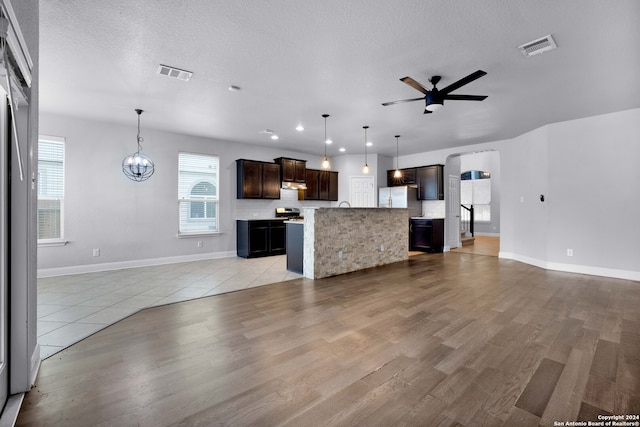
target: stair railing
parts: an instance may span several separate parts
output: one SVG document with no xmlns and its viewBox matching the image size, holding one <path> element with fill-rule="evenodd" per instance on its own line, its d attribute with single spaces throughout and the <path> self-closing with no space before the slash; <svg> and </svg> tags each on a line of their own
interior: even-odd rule
<svg viewBox="0 0 640 427">
<path fill-rule="evenodd" d="M 461 203 L 461 230 L 469 233 L 474 238 L 474 208 L 472 204 L 468 207 Z"/>
</svg>

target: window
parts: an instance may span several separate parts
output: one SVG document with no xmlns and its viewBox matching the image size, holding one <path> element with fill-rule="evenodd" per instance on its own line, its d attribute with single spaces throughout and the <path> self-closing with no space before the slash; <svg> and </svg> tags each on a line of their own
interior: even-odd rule
<svg viewBox="0 0 640 427">
<path fill-rule="evenodd" d="M 37 203 L 37 232 L 39 240 L 58 240 L 63 239 L 64 231 L 64 138 L 40 136 L 38 146 L 38 180 Z"/>
<path fill-rule="evenodd" d="M 490 173 L 479 171 L 464 172 L 461 176 L 461 186 L 460 190 L 461 198 L 461 204 L 469 206 L 473 204 L 474 210 L 474 220 L 481 222 L 491 222 L 491 184 Z"/>
<path fill-rule="evenodd" d="M 218 197 L 219 179 L 218 172 L 219 158 L 214 156 L 186 153 L 179 153 L 179 174 L 178 185 L 179 207 L 179 233 L 219 232 L 218 209 L 219 201 Z"/>
</svg>

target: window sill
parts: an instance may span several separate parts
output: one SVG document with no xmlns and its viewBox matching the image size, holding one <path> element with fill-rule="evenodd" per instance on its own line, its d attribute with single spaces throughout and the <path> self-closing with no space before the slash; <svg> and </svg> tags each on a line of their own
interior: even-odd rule
<svg viewBox="0 0 640 427">
<path fill-rule="evenodd" d="M 39 248 L 42 247 L 51 247 L 66 246 L 69 242 L 70 241 L 62 240 L 47 240 L 43 241 L 38 241 L 37 245 Z"/>
<path fill-rule="evenodd" d="M 190 238 L 209 237 L 221 235 L 222 233 L 218 231 L 214 232 L 198 232 L 189 233 L 187 232 L 183 233 L 179 233 L 175 236 L 179 239 Z"/>
</svg>

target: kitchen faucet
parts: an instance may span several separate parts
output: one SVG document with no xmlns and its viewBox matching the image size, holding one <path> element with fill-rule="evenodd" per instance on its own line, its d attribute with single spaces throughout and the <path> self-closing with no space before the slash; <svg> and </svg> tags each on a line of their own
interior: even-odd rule
<svg viewBox="0 0 640 427">
<path fill-rule="evenodd" d="M 349 207 L 351 207 L 350 203 L 347 201 L 341 201 L 338 206 L 338 207 L 342 207 L 343 202 L 344 203 Z"/>
</svg>

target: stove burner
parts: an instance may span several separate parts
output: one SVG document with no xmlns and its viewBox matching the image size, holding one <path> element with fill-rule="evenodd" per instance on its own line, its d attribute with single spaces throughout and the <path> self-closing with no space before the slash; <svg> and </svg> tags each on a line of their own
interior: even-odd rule
<svg viewBox="0 0 640 427">
<path fill-rule="evenodd" d="M 303 217 L 300 213 L 300 209 L 298 208 L 276 208 L 275 211 L 275 217 L 277 218 L 296 219 L 302 219 Z"/>
</svg>

